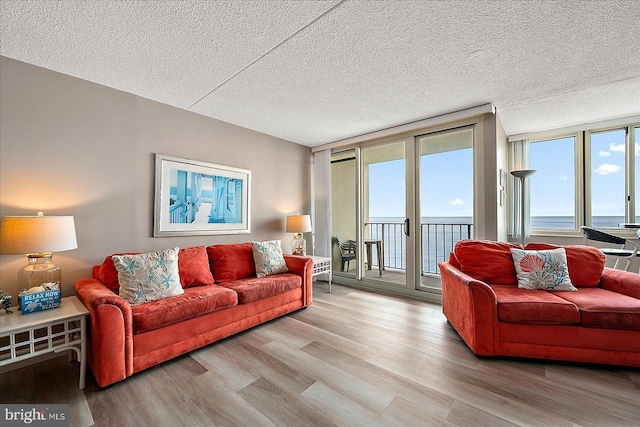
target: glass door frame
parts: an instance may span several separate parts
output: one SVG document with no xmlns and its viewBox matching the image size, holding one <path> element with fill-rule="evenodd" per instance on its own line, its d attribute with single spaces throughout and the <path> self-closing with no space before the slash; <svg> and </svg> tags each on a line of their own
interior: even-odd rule
<svg viewBox="0 0 640 427">
<path fill-rule="evenodd" d="M 355 192 L 356 230 L 356 260 L 357 268 L 355 277 L 340 274 L 340 280 L 349 286 L 362 287 L 438 302 L 441 298 L 441 290 L 421 286 L 421 247 L 416 250 L 418 242 L 417 232 L 420 222 L 420 193 L 418 172 L 420 159 L 418 153 L 417 138 L 424 135 L 473 126 L 473 191 L 474 197 L 473 208 L 474 238 L 483 239 L 485 235 L 485 224 L 478 221 L 484 209 L 483 194 L 484 196 L 483 155 L 484 150 L 483 143 L 483 114 L 459 120 L 422 128 L 361 142 L 350 147 L 340 147 L 335 153 L 351 149 L 355 150 L 356 186 Z M 406 281 L 403 287 L 389 285 L 379 280 L 372 280 L 364 277 L 364 246 L 363 242 L 364 232 L 363 204 L 364 176 L 362 169 L 362 148 L 396 142 L 405 142 L 405 164 L 406 218 L 409 218 L 410 234 L 407 238 Z M 504 155 L 506 165 L 506 148 Z"/>
<path fill-rule="evenodd" d="M 474 237 L 478 214 L 477 191 L 479 186 L 478 179 L 478 168 L 481 163 L 476 152 L 478 145 L 478 121 L 471 121 L 467 123 L 460 123 L 454 126 L 450 124 L 442 127 L 429 129 L 425 132 L 417 134 L 413 137 L 414 179 L 415 188 L 414 207 L 415 211 L 413 216 L 416 224 L 414 242 L 416 246 L 414 254 L 415 262 L 415 269 L 414 273 L 415 281 L 415 290 L 428 293 L 433 293 L 441 295 L 441 289 L 426 286 L 422 284 L 422 277 L 424 253 L 421 218 L 422 220 L 421 203 L 421 166 L 420 168 L 421 156 L 420 139 L 424 137 L 442 135 L 468 130 L 472 130 L 472 163 L 473 167 L 472 176 L 472 223 L 474 226 Z"/>
</svg>

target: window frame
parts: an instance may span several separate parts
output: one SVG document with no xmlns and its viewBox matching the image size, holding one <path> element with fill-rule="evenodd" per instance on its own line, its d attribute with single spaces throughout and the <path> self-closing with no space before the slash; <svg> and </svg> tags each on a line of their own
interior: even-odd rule
<svg viewBox="0 0 640 427">
<path fill-rule="evenodd" d="M 591 189 L 592 177 L 591 135 L 595 134 L 620 130 L 625 130 L 625 160 L 624 158 L 625 170 L 624 175 L 626 199 L 624 205 L 624 222 L 635 222 L 635 218 L 629 216 L 630 210 L 629 206 L 635 206 L 635 194 L 630 193 L 630 189 L 634 188 L 634 184 L 630 180 L 634 178 L 634 167 L 628 164 L 634 159 L 634 156 L 630 156 L 631 145 L 630 140 L 630 130 L 635 128 L 638 124 L 626 124 L 628 125 L 613 126 L 594 129 L 589 129 L 584 131 L 585 137 L 585 182 L 588 183 L 589 191 L 585 191 L 584 198 L 584 204 L 585 214 L 584 221 L 586 226 L 592 226 L 592 193 Z M 624 230 L 623 228 L 615 227 L 598 227 L 599 229 L 610 230 Z"/>
<path fill-rule="evenodd" d="M 567 133 L 560 133 L 537 138 L 530 138 L 529 145 L 541 142 L 555 140 L 572 137 L 574 138 L 574 205 L 575 227 L 571 229 L 543 228 L 537 228 L 531 227 L 530 230 L 531 235 L 546 236 L 574 236 L 582 233 L 580 229 L 585 217 L 584 210 L 584 204 L 581 200 L 581 195 L 585 193 L 584 165 L 583 161 L 584 151 L 584 132 L 571 132 Z M 530 162 L 529 158 L 526 162 Z"/>
<path fill-rule="evenodd" d="M 591 226 L 592 222 L 591 205 L 592 199 L 591 142 L 591 135 L 608 131 L 625 130 L 625 188 L 626 196 L 624 213 L 626 222 L 635 223 L 636 214 L 635 209 L 636 205 L 640 204 L 640 194 L 636 195 L 635 182 L 635 174 L 640 172 L 635 169 L 635 147 L 640 141 L 635 140 L 635 129 L 640 127 L 640 122 L 636 115 L 628 121 L 619 122 L 609 125 L 605 123 L 597 123 L 567 130 L 547 131 L 528 134 L 525 139 L 524 135 L 511 136 L 508 140 L 528 139 L 530 144 L 545 141 L 570 137 L 575 137 L 574 157 L 575 167 L 575 202 L 576 229 L 531 228 L 531 236 L 572 237 L 582 236 L 580 226 Z M 605 230 L 614 231 L 620 236 L 637 238 L 636 229 L 628 229 L 617 227 L 598 227 Z M 526 159 L 527 164 L 531 159 Z"/>
</svg>

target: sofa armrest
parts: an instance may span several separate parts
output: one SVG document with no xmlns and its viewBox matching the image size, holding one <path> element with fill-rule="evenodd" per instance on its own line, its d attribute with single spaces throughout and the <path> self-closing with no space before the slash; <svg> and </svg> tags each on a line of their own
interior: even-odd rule
<svg viewBox="0 0 640 427">
<path fill-rule="evenodd" d="M 285 262 L 290 273 L 299 275 L 302 279 L 303 301 L 303 306 L 305 307 L 311 305 L 312 301 L 312 277 L 313 263 L 311 258 L 297 256 L 286 254 L 284 255 Z"/>
<path fill-rule="evenodd" d="M 89 361 L 98 385 L 104 387 L 124 379 L 133 373 L 133 352 L 132 313 L 131 306 L 122 298 L 109 289 L 105 284 L 94 278 L 81 278 L 74 283 L 77 296 L 89 311 L 91 340 Z"/>
<path fill-rule="evenodd" d="M 482 355 L 494 355 L 494 343 L 498 333 L 497 300 L 494 290 L 484 282 L 474 279 L 447 262 L 441 262 L 439 265 L 442 283 L 442 302 L 443 312 L 452 325 L 475 354 Z"/>
<path fill-rule="evenodd" d="M 638 274 L 626 271 L 608 268 L 605 268 L 603 272 L 599 286 L 604 289 L 639 299 L 640 299 L 640 274 Z"/>
</svg>

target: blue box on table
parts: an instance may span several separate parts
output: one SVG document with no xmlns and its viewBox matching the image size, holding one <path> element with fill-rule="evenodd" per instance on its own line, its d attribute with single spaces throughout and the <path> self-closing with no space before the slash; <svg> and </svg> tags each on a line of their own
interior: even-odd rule
<svg viewBox="0 0 640 427">
<path fill-rule="evenodd" d="M 60 306 L 61 292 L 60 290 L 48 290 L 29 294 L 22 294 L 21 301 L 21 309 L 23 314 L 31 313 L 59 307 Z"/>
</svg>

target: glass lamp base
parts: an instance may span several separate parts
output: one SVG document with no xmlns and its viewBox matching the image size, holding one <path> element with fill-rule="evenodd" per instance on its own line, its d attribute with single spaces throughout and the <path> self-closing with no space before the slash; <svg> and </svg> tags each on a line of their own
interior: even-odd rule
<svg viewBox="0 0 640 427">
<path fill-rule="evenodd" d="M 28 254 L 28 265 L 26 266 L 18 272 L 18 281 L 20 289 L 28 289 L 36 286 L 40 286 L 46 283 L 54 283 L 60 286 L 61 280 L 61 270 L 59 266 L 55 265 L 52 261 L 52 253 L 41 253 L 39 254 Z"/>
<path fill-rule="evenodd" d="M 306 239 L 305 241 L 300 234 L 300 236 L 295 236 L 293 241 L 292 254 L 294 255 L 305 256 L 306 254 Z"/>
</svg>

